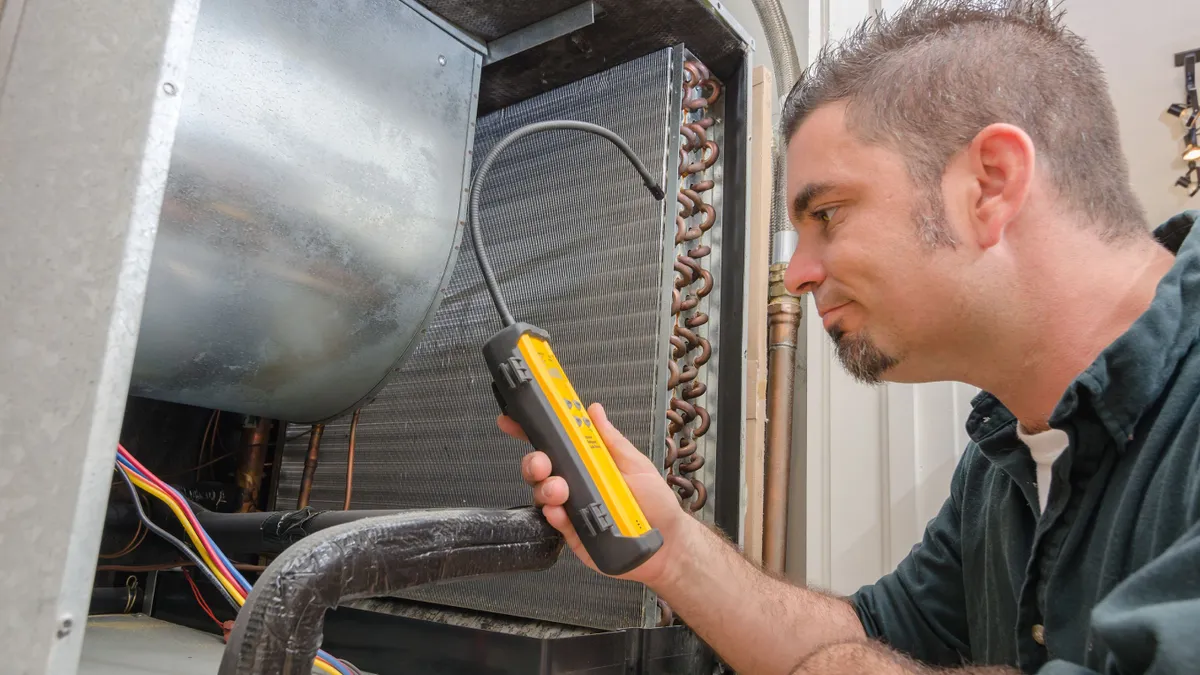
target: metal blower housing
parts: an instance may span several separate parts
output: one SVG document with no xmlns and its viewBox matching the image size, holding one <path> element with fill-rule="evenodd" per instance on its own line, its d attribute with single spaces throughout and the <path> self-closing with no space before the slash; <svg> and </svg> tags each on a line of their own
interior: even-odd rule
<svg viewBox="0 0 1200 675">
<path fill-rule="evenodd" d="M 206 0 L 201 6 L 192 53 L 180 91 L 183 101 L 153 258 L 131 384 L 132 395 L 306 423 L 328 420 L 350 410 L 378 389 L 419 339 L 454 265 L 459 241 L 483 47 L 450 29 L 418 5 L 401 2 L 298 3 L 270 0 Z"/>
</svg>

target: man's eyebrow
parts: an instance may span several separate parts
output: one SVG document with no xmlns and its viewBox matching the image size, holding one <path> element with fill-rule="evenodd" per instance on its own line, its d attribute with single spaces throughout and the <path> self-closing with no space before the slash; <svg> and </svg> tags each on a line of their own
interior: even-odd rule
<svg viewBox="0 0 1200 675">
<path fill-rule="evenodd" d="M 813 200 L 828 192 L 834 188 L 833 183 L 809 183 L 804 186 L 796 196 L 793 201 L 793 215 L 798 218 L 807 211 L 810 204 Z"/>
</svg>

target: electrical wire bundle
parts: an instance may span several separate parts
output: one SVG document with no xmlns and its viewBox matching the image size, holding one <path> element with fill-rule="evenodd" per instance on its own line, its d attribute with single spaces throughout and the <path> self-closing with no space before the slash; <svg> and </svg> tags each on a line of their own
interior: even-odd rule
<svg viewBox="0 0 1200 675">
<path fill-rule="evenodd" d="M 147 469 L 122 446 L 118 444 L 117 469 L 129 488 L 140 519 L 147 528 L 179 549 L 218 589 L 235 610 L 244 604 L 252 586 L 218 547 L 199 523 L 187 502 L 175 489 L 164 483 Z M 151 521 L 138 498 L 137 487 L 168 506 L 177 518 L 195 547 L 194 551 L 183 542 Z M 360 675 L 358 669 L 319 649 L 314 666 L 328 675 Z"/>
</svg>

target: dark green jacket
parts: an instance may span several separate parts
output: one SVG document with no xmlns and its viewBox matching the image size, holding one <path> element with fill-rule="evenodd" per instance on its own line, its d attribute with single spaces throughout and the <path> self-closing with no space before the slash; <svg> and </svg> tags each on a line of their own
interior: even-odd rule
<svg viewBox="0 0 1200 675">
<path fill-rule="evenodd" d="M 966 426 L 971 440 L 953 476 L 949 498 L 927 529 L 920 545 L 890 574 L 851 597 L 867 633 L 924 662 L 937 665 L 1004 664 L 1047 675 L 1200 673 L 1200 348 L 1200 230 L 1189 232 L 1200 212 L 1187 212 L 1170 220 L 1154 233 L 1176 256 L 1176 263 L 1160 283 L 1151 307 L 1068 388 L 1049 421 L 1069 435 L 1069 446 L 1055 463 L 1047 510 L 1039 518 L 1035 465 L 1026 446 L 1017 439 L 1015 417 L 990 394 L 978 395 Z"/>
</svg>

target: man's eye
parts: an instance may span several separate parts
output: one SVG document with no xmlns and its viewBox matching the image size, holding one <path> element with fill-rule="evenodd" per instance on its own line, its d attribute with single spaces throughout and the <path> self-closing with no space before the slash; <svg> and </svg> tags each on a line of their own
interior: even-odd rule
<svg viewBox="0 0 1200 675">
<path fill-rule="evenodd" d="M 830 223 L 837 210 L 837 206 L 832 208 L 817 210 L 813 211 L 811 215 L 816 220 L 823 223 Z"/>
</svg>

